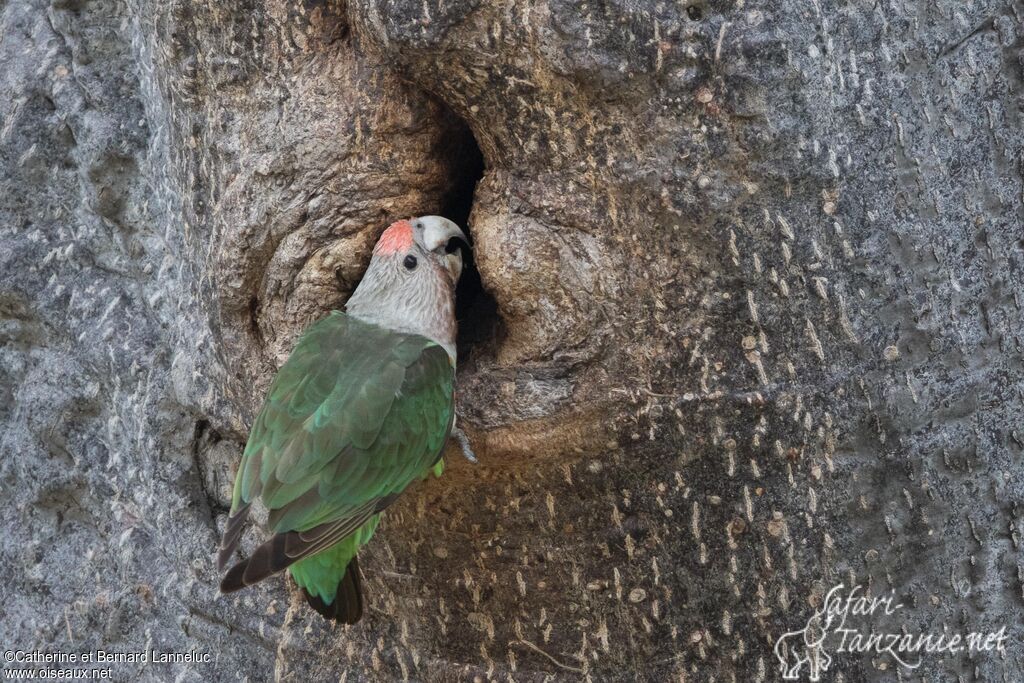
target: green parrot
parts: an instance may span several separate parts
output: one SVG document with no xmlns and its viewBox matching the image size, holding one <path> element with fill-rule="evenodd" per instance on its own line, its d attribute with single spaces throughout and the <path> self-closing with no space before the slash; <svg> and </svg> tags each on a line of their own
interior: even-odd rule
<svg viewBox="0 0 1024 683">
<path fill-rule="evenodd" d="M 219 551 L 218 566 L 222 572 L 238 547 L 251 504 L 258 496 L 269 511 L 268 525 L 274 535 L 226 573 L 219 588 L 228 594 L 287 569 L 302 590 L 308 603 L 325 618 L 348 624 L 357 623 L 364 611 L 356 553 L 372 536 L 382 513 L 411 483 L 443 468 L 441 454 L 454 426 L 454 380 L 456 360 L 455 287 L 462 270 L 461 247 L 468 246 L 464 233 L 452 222 L 436 215 L 395 222 L 384 231 L 375 247 L 366 274 L 346 304 L 346 312 L 334 311 L 308 328 L 277 375 L 254 422 L 235 481 L 231 509 Z"/>
</svg>

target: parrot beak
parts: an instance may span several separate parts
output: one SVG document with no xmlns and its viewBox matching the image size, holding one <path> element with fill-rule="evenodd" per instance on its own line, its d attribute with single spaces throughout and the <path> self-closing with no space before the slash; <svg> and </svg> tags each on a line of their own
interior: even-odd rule
<svg viewBox="0 0 1024 683">
<path fill-rule="evenodd" d="M 439 216 L 427 216 L 414 220 L 414 226 L 423 225 L 422 230 L 417 230 L 416 237 L 420 239 L 421 246 L 427 251 L 438 255 L 442 264 L 450 274 L 453 283 L 457 283 L 462 271 L 463 264 L 461 247 L 469 248 L 468 240 L 463 232 L 454 222 Z"/>
<path fill-rule="evenodd" d="M 445 254 L 443 262 L 451 277 L 453 283 L 457 283 L 461 275 L 463 265 L 461 249 L 456 248 L 454 252 Z"/>
</svg>

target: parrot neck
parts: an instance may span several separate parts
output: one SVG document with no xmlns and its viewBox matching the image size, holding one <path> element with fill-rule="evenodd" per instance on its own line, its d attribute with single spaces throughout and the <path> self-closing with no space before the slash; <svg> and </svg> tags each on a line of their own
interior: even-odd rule
<svg viewBox="0 0 1024 683">
<path fill-rule="evenodd" d="M 401 333 L 419 335 L 434 341 L 446 350 L 454 364 L 456 357 L 456 324 L 454 300 L 454 288 L 449 279 L 438 272 L 436 277 L 418 279 L 413 287 L 406 286 L 413 283 L 397 283 L 390 276 L 389 270 L 382 268 L 375 270 L 372 265 L 346 304 L 345 311 L 359 320 Z"/>
</svg>

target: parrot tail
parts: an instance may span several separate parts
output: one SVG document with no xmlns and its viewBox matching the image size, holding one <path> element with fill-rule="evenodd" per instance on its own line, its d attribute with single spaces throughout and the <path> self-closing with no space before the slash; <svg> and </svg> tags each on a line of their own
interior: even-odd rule
<svg viewBox="0 0 1024 683">
<path fill-rule="evenodd" d="M 226 567 L 231 557 L 237 548 L 240 542 L 244 523 L 248 517 L 250 505 L 246 504 L 230 516 L 227 522 L 218 555 L 217 565 L 219 570 L 223 571 Z"/>
<path fill-rule="evenodd" d="M 250 558 L 237 562 L 223 577 L 220 586 L 221 593 L 230 593 L 263 580 L 274 574 L 287 569 L 303 592 L 309 605 L 327 619 L 348 624 L 355 624 L 363 615 L 363 605 L 359 567 L 356 558 L 357 550 L 370 539 L 378 524 L 380 515 L 372 512 L 368 516 L 326 523 L 305 531 L 290 531 L 276 534 L 256 549 Z"/>
<path fill-rule="evenodd" d="M 326 619 L 346 624 L 355 624 L 360 620 L 363 614 L 363 605 L 360 573 L 357 558 L 353 556 L 338 584 L 334 600 L 329 604 L 325 603 L 320 597 L 309 592 L 305 587 L 300 588 L 308 604 L 317 612 Z"/>
</svg>

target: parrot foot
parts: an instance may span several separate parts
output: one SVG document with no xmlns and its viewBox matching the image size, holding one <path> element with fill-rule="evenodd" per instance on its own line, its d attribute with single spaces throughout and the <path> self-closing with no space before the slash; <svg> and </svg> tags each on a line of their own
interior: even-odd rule
<svg viewBox="0 0 1024 683">
<path fill-rule="evenodd" d="M 460 446 L 462 453 L 467 460 L 474 464 L 478 462 L 477 458 L 470 444 L 468 436 L 466 435 L 464 431 L 457 427 L 453 427 L 452 432 L 452 436 L 456 439 Z"/>
</svg>

